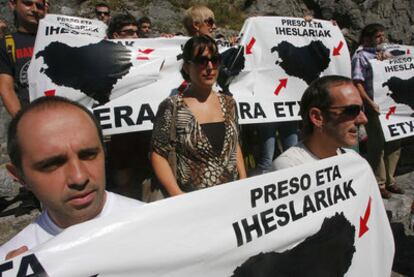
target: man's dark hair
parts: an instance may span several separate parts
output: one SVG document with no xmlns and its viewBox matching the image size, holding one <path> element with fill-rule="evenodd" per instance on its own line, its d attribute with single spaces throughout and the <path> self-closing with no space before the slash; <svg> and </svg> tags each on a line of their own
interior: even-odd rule
<svg viewBox="0 0 414 277">
<path fill-rule="evenodd" d="M 219 54 L 217 45 L 214 39 L 209 36 L 205 35 L 201 35 L 190 38 L 183 47 L 182 57 L 185 63 L 188 63 L 198 57 L 202 56 L 206 48 L 210 51 L 212 56 Z M 189 76 L 182 67 L 181 72 L 182 77 L 188 82 L 191 81 Z"/>
<path fill-rule="evenodd" d="M 365 40 L 373 38 L 377 32 L 381 32 L 385 31 L 385 27 L 381 24 L 377 23 L 367 24 L 362 30 L 359 39 L 359 43 L 360 45 L 364 44 Z"/>
<path fill-rule="evenodd" d="M 18 137 L 17 130 L 19 123 L 24 115 L 32 111 L 41 110 L 45 110 L 53 108 L 68 106 L 76 107 L 87 114 L 93 121 L 97 131 L 102 146 L 104 147 L 102 130 L 98 121 L 91 111 L 82 105 L 78 103 L 63 97 L 56 96 L 50 97 L 42 97 L 35 100 L 28 105 L 22 108 L 11 121 L 8 128 L 7 144 L 7 148 L 8 154 L 12 163 L 18 170 L 22 171 L 22 155 Z M 31 139 L 29 138 L 22 138 L 25 139 Z"/>
<path fill-rule="evenodd" d="M 110 8 L 109 5 L 103 2 L 100 2 L 95 5 L 95 10 L 96 12 L 96 8 L 100 7 L 104 7 L 108 8 L 109 13 L 110 12 Z"/>
<path fill-rule="evenodd" d="M 135 18 L 130 14 L 121 14 L 114 16 L 110 21 L 107 30 L 107 35 L 109 39 L 114 39 L 113 34 L 115 33 L 119 33 L 122 29 L 125 26 L 132 25 L 137 26 L 137 24 Z"/>
<path fill-rule="evenodd" d="M 336 75 L 330 75 L 321 77 L 313 81 L 305 91 L 302 96 L 300 104 L 300 114 L 302 118 L 302 131 L 305 138 L 312 134 L 313 130 L 313 125 L 309 117 L 309 113 L 310 109 L 314 107 L 319 108 L 323 113 L 329 108 L 331 104 L 330 89 L 333 86 L 342 84 L 351 83 L 352 85 L 352 80 L 347 77 Z"/>
<path fill-rule="evenodd" d="M 141 17 L 137 22 L 137 25 L 140 26 L 144 23 L 152 24 L 151 23 L 151 21 L 149 17 L 145 16 Z"/>
</svg>

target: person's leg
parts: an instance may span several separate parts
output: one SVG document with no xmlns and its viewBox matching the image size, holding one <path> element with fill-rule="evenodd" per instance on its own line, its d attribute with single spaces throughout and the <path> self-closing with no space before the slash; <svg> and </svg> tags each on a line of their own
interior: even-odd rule
<svg viewBox="0 0 414 277">
<path fill-rule="evenodd" d="M 277 128 L 281 142 L 283 152 L 284 151 L 285 151 L 292 146 L 296 145 L 298 142 L 298 122 L 296 121 L 291 121 L 289 122 L 282 122 L 278 123 Z"/>
<path fill-rule="evenodd" d="M 259 174 L 267 172 L 271 170 L 272 166 L 273 157 L 275 149 L 276 137 L 276 123 L 266 123 L 258 125 L 260 150 L 258 159 L 257 160 L 257 170 Z"/>
<path fill-rule="evenodd" d="M 367 159 L 374 173 L 376 179 L 381 191 L 382 196 L 389 199 L 390 195 L 385 189 L 386 177 L 385 163 L 383 158 L 384 154 L 384 150 L 385 140 L 381 128 L 380 122 L 378 116 L 375 112 L 367 110 L 367 114 L 368 122 L 365 126 L 368 138 L 367 145 Z"/>
<path fill-rule="evenodd" d="M 385 145 L 384 159 L 386 174 L 386 187 L 388 191 L 401 194 L 404 193 L 402 189 L 396 185 L 395 177 L 394 177 L 398 162 L 400 157 L 401 149 L 400 140 L 395 141 L 387 142 Z"/>
</svg>

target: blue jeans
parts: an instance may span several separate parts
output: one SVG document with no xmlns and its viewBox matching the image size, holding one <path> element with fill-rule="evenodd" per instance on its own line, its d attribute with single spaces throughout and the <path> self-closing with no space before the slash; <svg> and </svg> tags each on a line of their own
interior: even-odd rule
<svg viewBox="0 0 414 277">
<path fill-rule="evenodd" d="M 278 122 L 262 124 L 259 124 L 258 129 L 260 144 L 260 155 L 257 160 L 257 168 L 260 173 L 265 173 L 271 170 L 275 150 L 278 150 L 277 146 L 276 135 L 277 130 L 281 141 L 282 150 L 285 151 L 290 147 L 297 144 L 298 140 L 298 123 L 295 121 L 291 121 L 289 122 Z"/>
</svg>

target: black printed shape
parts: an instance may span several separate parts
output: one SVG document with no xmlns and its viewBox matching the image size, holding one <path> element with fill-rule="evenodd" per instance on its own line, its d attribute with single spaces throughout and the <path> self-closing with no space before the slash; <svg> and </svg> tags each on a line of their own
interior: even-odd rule
<svg viewBox="0 0 414 277">
<path fill-rule="evenodd" d="M 389 96 L 397 103 L 403 104 L 407 105 L 411 107 L 411 109 L 414 109 L 414 76 L 409 79 L 404 80 L 397 77 L 392 77 L 382 84 L 382 88 L 383 87 L 387 86 L 391 92 L 391 93 L 386 94 Z"/>
<path fill-rule="evenodd" d="M 120 43 L 103 40 L 98 43 L 79 47 L 72 47 L 59 42 L 52 42 L 41 51 L 36 54 L 36 58 L 43 57 L 45 63 L 48 67 L 42 70 L 56 85 L 70 87 L 79 90 L 97 101 L 101 105 L 109 101 L 111 92 L 118 80 L 127 75 L 132 65 L 130 61 L 131 55 L 131 51 Z"/>
<path fill-rule="evenodd" d="M 330 218 L 325 218 L 320 230 L 315 234 L 307 238 L 302 242 L 293 248 L 281 253 L 275 252 L 261 253 L 248 259 L 240 266 L 236 268 L 232 276 L 235 277 L 249 277 L 253 276 L 258 277 L 312 277 L 316 276 L 321 277 L 327 277 L 344 276 L 350 267 L 355 250 L 354 244 L 355 236 L 355 228 L 345 217 L 343 213 L 337 214 Z"/>
<path fill-rule="evenodd" d="M 324 46 L 323 42 L 319 41 L 313 41 L 308 45 L 301 47 L 297 47 L 286 41 L 283 41 L 270 49 L 272 53 L 277 51 L 280 59 L 276 61 L 276 64 L 281 66 L 288 75 L 297 77 L 303 80 L 308 84 L 319 77 L 322 72 L 327 69 L 331 60 L 330 57 L 330 50 Z"/>
</svg>

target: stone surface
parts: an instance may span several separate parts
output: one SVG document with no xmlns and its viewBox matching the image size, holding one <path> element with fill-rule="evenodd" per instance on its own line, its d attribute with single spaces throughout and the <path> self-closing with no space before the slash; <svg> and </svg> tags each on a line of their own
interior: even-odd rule
<svg viewBox="0 0 414 277">
<path fill-rule="evenodd" d="M 344 0 L 340 1 L 330 0 L 236 0 L 230 1 L 202 0 L 215 12 L 219 26 L 232 29 L 236 31 L 240 29 L 244 19 L 250 16 L 268 14 L 301 17 L 305 14 L 313 14 L 315 18 L 330 19 L 336 20 L 339 26 L 348 30 L 346 37 L 349 45 L 352 50 L 356 49 L 359 33 L 364 25 L 375 22 L 381 23 L 386 26 L 390 40 L 396 42 L 401 42 L 405 44 L 413 43 L 414 17 L 414 0 Z M 107 0 L 112 9 L 114 14 L 126 11 L 137 17 L 148 15 L 153 21 L 154 28 L 157 33 L 162 32 L 173 33 L 184 30 L 181 25 L 181 20 L 183 11 L 197 1 L 169 0 Z M 50 0 L 51 5 L 50 12 L 94 18 L 94 5 L 97 1 L 89 0 L 84 1 L 72 0 Z M 8 9 L 8 0 L 0 0 L 0 15 L 8 21 L 11 27 L 14 19 Z"/>
</svg>

